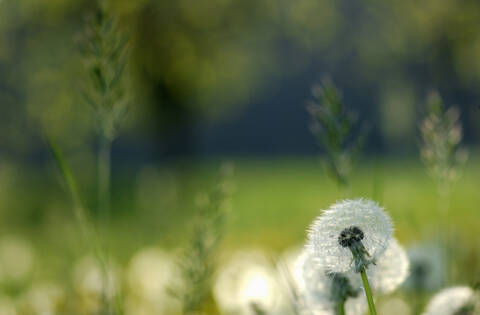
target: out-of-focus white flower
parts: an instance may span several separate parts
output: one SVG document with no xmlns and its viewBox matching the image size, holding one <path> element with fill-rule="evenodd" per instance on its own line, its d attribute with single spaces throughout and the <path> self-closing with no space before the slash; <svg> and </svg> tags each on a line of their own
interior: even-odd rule
<svg viewBox="0 0 480 315">
<path fill-rule="evenodd" d="M 120 273 L 117 266 L 111 262 L 106 267 L 97 259 L 91 256 L 86 256 L 78 261 L 74 266 L 73 277 L 73 286 L 79 298 L 78 299 L 79 306 L 76 306 L 87 312 L 99 312 L 106 303 L 111 306 L 114 302 L 113 300 L 119 289 L 119 281 L 118 277 Z"/>
<path fill-rule="evenodd" d="M 227 313 L 242 314 L 254 314 L 252 307 L 256 307 L 268 313 L 272 312 L 278 305 L 278 298 L 282 293 L 276 280 L 275 274 L 270 265 L 267 258 L 260 252 L 255 251 L 238 253 L 228 262 L 219 268 L 213 289 L 214 298 L 220 310 Z"/>
<path fill-rule="evenodd" d="M 407 302 L 401 298 L 397 297 L 391 297 L 381 301 L 377 306 L 378 310 L 378 314 L 399 315 L 408 315 L 412 314 L 412 312 L 411 308 Z"/>
<path fill-rule="evenodd" d="M 5 315 L 17 315 L 17 313 L 14 301 L 10 297 L 6 296 L 0 296 L 0 314 Z"/>
<path fill-rule="evenodd" d="M 345 305 L 345 311 L 347 315 L 363 314 L 367 307 L 365 298 L 358 286 L 354 287 L 349 276 L 338 274 L 328 276 L 326 271 L 318 266 L 312 253 L 306 250 L 299 256 L 293 276 L 297 278 L 295 282 L 298 284 L 301 313 L 303 314 L 326 315 L 335 314 L 336 307 L 339 299 L 346 300 Z M 351 273 L 350 276 L 357 276 L 359 275 Z"/>
<path fill-rule="evenodd" d="M 419 244 L 408 248 L 407 253 L 410 263 L 410 274 L 405 283 L 406 289 L 425 291 L 432 291 L 442 287 L 446 280 L 446 275 L 447 271 L 445 254 L 442 248 L 433 244 Z"/>
<path fill-rule="evenodd" d="M 21 308 L 23 312 L 27 314 L 44 315 L 51 315 L 60 314 L 64 301 L 64 293 L 61 287 L 54 283 L 38 283 L 32 285 L 23 296 L 21 300 Z"/>
<path fill-rule="evenodd" d="M 403 283 L 407 277 L 409 272 L 409 263 L 407 255 L 404 249 L 400 246 L 394 237 L 390 241 L 388 246 L 384 253 L 378 258 L 375 265 L 370 265 L 367 271 L 367 275 L 373 290 L 382 293 L 387 294 L 393 291 Z"/>
<path fill-rule="evenodd" d="M 356 268 L 352 253 L 348 245 L 353 241 L 360 241 L 368 254 L 370 260 L 374 261 L 380 257 L 387 247 L 392 234 L 392 226 L 391 219 L 378 204 L 369 200 L 358 199 L 354 200 L 346 200 L 336 203 L 326 210 L 314 221 L 309 230 L 307 248 L 312 251 L 316 262 L 320 267 L 331 273 L 346 272 L 353 270 Z"/>
<path fill-rule="evenodd" d="M 475 297 L 474 292 L 471 288 L 463 286 L 458 286 L 445 289 L 436 294 L 429 303 L 426 308 L 426 310 L 422 315 L 445 315 L 468 314 L 473 314 L 473 308 L 475 304 Z"/>
<path fill-rule="evenodd" d="M 178 313 L 181 306 L 179 300 L 172 296 L 168 290 L 174 286 L 178 286 L 180 275 L 177 266 L 172 258 L 168 253 L 156 248 L 145 248 L 136 253 L 131 260 L 127 270 L 128 295 L 126 300 L 125 311 L 126 314 L 145 315 L 155 314 Z"/>
<path fill-rule="evenodd" d="M 31 245 L 26 241 L 20 238 L 13 236 L 7 236 L 0 239 L 0 282 L 5 283 L 14 283 L 26 281 L 33 268 L 33 250 Z"/>
</svg>

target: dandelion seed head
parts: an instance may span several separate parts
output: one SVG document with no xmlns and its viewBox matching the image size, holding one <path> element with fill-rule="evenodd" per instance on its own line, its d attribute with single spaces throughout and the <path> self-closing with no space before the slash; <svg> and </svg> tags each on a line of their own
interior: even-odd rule
<svg viewBox="0 0 480 315">
<path fill-rule="evenodd" d="M 346 314 L 361 314 L 365 311 L 367 306 L 364 297 L 360 291 L 359 286 L 352 285 L 351 277 L 359 275 L 351 273 L 342 275 L 340 274 L 329 275 L 315 262 L 315 258 L 310 251 L 304 250 L 297 261 L 294 274 L 302 279 L 295 281 L 300 284 L 299 291 L 301 306 L 305 314 L 326 315 L 331 315 L 335 314 L 335 308 L 339 295 L 346 297 L 345 308 Z"/>
<path fill-rule="evenodd" d="M 350 247 L 354 244 L 364 239 L 364 234 L 362 230 L 355 226 L 353 226 L 345 229 L 341 232 L 338 238 L 338 240 L 339 244 L 343 247 Z"/>
<path fill-rule="evenodd" d="M 353 259 L 352 253 L 348 246 L 352 241 L 361 241 L 371 260 L 376 260 L 385 250 L 387 246 L 393 230 L 390 218 L 377 203 L 369 200 L 361 199 L 354 200 L 345 200 L 332 205 L 329 209 L 324 211 L 314 222 L 309 229 L 307 247 L 312 253 L 317 264 L 322 268 L 331 273 L 340 272 L 347 272 L 354 269 L 355 265 Z"/>
<path fill-rule="evenodd" d="M 445 289 L 441 291 L 433 297 L 427 306 L 425 311 L 422 315 L 447 315 L 466 314 L 470 314 L 467 310 L 473 307 L 475 297 L 474 292 L 471 288 L 464 286 L 458 286 Z"/>
<path fill-rule="evenodd" d="M 423 290 L 432 291 L 442 287 L 446 279 L 446 259 L 445 254 L 442 248 L 433 244 L 419 244 L 408 248 L 407 253 L 410 263 L 410 273 L 405 283 L 405 288 L 412 290 Z"/>
</svg>

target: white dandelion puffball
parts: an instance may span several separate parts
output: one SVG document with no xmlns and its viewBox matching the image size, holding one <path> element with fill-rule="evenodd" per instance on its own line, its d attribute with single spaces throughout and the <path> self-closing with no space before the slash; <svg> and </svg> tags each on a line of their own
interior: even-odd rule
<svg viewBox="0 0 480 315">
<path fill-rule="evenodd" d="M 244 314 L 256 314 L 251 306 L 255 306 L 268 313 L 272 313 L 276 306 L 277 299 L 281 294 L 281 290 L 276 280 L 276 274 L 269 264 L 268 260 L 261 252 L 255 251 L 237 253 L 225 264 L 219 268 L 213 289 L 214 298 L 220 310 L 225 313 Z"/>
<path fill-rule="evenodd" d="M 367 270 L 367 275 L 373 290 L 385 294 L 391 293 L 393 291 L 403 283 L 409 274 L 409 263 L 407 255 L 404 249 L 400 246 L 394 237 L 390 241 L 388 246 L 384 253 L 378 258 L 375 265 L 371 264 Z"/>
<path fill-rule="evenodd" d="M 0 241 L 0 282 L 5 283 L 14 283 L 26 281 L 33 269 L 34 261 L 33 249 L 29 242 L 20 238 L 13 236 L 5 236 Z"/>
<path fill-rule="evenodd" d="M 79 307 L 83 309 L 86 312 L 98 312 L 102 306 L 105 299 L 112 300 L 119 290 L 119 268 L 113 263 L 111 261 L 107 267 L 103 267 L 99 260 L 91 256 L 86 256 L 81 259 L 75 264 L 73 272 L 73 285 L 78 298 L 76 302 L 80 303 Z"/>
<path fill-rule="evenodd" d="M 465 310 L 474 305 L 474 292 L 471 288 L 463 286 L 458 286 L 445 289 L 436 294 L 429 303 L 426 308 L 426 310 L 422 315 L 451 315 L 460 314 L 462 310 Z M 466 315 L 470 313 L 465 312 Z"/>
<path fill-rule="evenodd" d="M 326 272 L 316 264 L 314 256 L 306 249 L 299 257 L 294 274 L 297 277 L 301 277 L 296 282 L 300 284 L 299 289 L 301 312 L 302 314 L 325 315 L 335 315 L 336 303 L 332 294 L 332 287 L 333 281 L 331 277 L 327 276 Z M 360 291 L 358 286 L 350 282 L 353 290 L 358 290 L 357 296 L 353 297 L 348 297 L 345 304 L 345 311 L 347 315 L 363 314 L 366 310 L 367 306 L 364 293 Z"/>
<path fill-rule="evenodd" d="M 126 314 L 149 314 L 178 313 L 181 308 L 180 301 L 169 293 L 169 289 L 179 285 L 180 272 L 172 256 L 160 249 L 151 247 L 142 249 L 133 256 L 129 264 L 126 274 L 128 289 L 128 294 L 125 308 Z"/>
<path fill-rule="evenodd" d="M 420 290 L 433 291 L 443 286 L 446 280 L 447 268 L 446 257 L 444 251 L 440 246 L 433 244 L 419 244 L 408 248 L 407 253 L 410 263 L 410 274 L 405 283 L 405 288 L 412 290 Z"/>
<path fill-rule="evenodd" d="M 391 237 L 393 229 L 391 219 L 378 204 L 372 201 L 363 199 L 357 199 L 355 200 L 346 200 L 336 203 L 326 210 L 314 221 L 309 230 L 307 248 L 312 251 L 318 265 L 328 272 L 346 272 L 354 270 L 355 266 L 351 250 L 347 247 L 342 246 L 339 241 L 340 235 L 347 229 L 358 228 L 361 235 L 358 237 L 369 255 L 368 259 L 375 260 L 382 255 L 386 248 Z"/>
<path fill-rule="evenodd" d="M 1 296 L 0 297 L 0 314 L 5 315 L 17 315 L 16 306 L 15 308 L 15 303 L 12 298 L 8 296 L 3 295 Z"/>
<path fill-rule="evenodd" d="M 62 306 L 64 302 L 65 296 L 63 289 L 55 283 L 46 282 L 44 283 L 35 283 L 29 288 L 21 299 L 20 306 L 23 312 L 28 314 L 49 315 L 59 314 Z"/>
</svg>

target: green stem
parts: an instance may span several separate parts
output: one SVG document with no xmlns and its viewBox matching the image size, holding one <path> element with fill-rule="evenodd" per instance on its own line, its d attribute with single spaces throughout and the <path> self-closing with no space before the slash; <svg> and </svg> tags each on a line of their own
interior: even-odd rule
<svg viewBox="0 0 480 315">
<path fill-rule="evenodd" d="M 110 218 L 110 167 L 111 162 L 110 159 L 110 155 L 111 141 L 104 136 L 101 136 L 97 160 L 98 183 L 98 203 L 99 207 L 100 217 L 103 223 L 108 223 Z"/>
<path fill-rule="evenodd" d="M 345 301 L 341 301 L 343 302 L 338 302 L 337 304 L 336 315 L 345 315 Z"/>
<path fill-rule="evenodd" d="M 364 287 L 367 300 L 369 308 L 370 315 L 374 315 L 378 314 L 376 312 L 375 305 L 373 299 L 373 297 L 369 283 L 366 273 L 365 267 L 362 267 L 361 272 L 361 276 Z"/>
</svg>

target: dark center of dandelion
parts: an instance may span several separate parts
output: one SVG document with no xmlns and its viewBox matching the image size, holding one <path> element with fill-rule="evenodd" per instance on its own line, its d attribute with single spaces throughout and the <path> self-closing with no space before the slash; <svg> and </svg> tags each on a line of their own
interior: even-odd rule
<svg viewBox="0 0 480 315">
<path fill-rule="evenodd" d="M 362 230 L 354 225 L 343 230 L 338 237 L 338 241 L 341 246 L 344 247 L 351 247 L 355 244 L 359 242 L 364 239 L 364 234 Z"/>
</svg>

